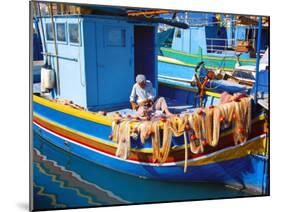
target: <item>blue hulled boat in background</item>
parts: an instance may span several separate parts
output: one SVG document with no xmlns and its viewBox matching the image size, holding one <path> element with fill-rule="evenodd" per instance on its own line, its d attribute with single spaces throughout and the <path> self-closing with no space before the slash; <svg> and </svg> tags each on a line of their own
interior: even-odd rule
<svg viewBox="0 0 281 212">
<path fill-rule="evenodd" d="M 190 26 L 186 29 L 175 28 L 169 27 L 167 30 L 164 26 L 165 31 L 162 29 L 158 34 L 159 44 L 160 48 L 159 53 L 160 57 L 158 59 L 160 63 L 177 64 L 179 63 L 169 59 L 171 58 L 180 61 L 180 65 L 191 67 L 195 67 L 198 63 L 203 61 L 208 69 L 221 69 L 225 71 L 231 71 L 238 65 L 251 65 L 255 64 L 256 58 L 258 23 L 257 18 L 253 16 L 230 15 L 209 13 L 186 12 L 184 13 L 177 13 L 176 19 L 184 21 Z M 264 16 L 263 21 L 260 53 L 264 53 L 269 45 L 269 18 Z M 162 72 L 161 67 L 159 67 L 159 74 Z"/>
</svg>

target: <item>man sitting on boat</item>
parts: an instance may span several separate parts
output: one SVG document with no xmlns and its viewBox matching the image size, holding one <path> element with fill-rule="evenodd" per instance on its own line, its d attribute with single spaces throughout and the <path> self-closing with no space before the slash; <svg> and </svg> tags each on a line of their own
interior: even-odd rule
<svg viewBox="0 0 281 212">
<path fill-rule="evenodd" d="M 148 116 L 156 110 L 160 110 L 167 115 L 173 115 L 168 109 L 167 102 L 166 104 L 165 98 L 161 97 L 155 100 L 154 102 L 155 96 L 152 84 L 148 79 L 147 81 L 145 75 L 139 74 L 141 75 L 137 75 L 136 80 L 136 82 L 133 87 L 131 93 L 130 98 L 130 102 L 133 110 L 137 110 L 138 115 L 141 116 Z"/>
</svg>

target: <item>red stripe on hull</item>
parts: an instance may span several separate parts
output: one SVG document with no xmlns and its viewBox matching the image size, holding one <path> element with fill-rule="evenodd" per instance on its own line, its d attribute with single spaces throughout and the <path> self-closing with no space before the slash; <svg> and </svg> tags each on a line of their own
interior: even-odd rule
<svg viewBox="0 0 281 212">
<path fill-rule="evenodd" d="M 110 146 L 99 142 L 93 139 L 91 139 L 81 136 L 67 130 L 54 125 L 43 120 L 38 117 L 33 117 L 33 121 L 41 127 L 45 128 L 53 133 L 63 137 L 74 141 L 91 149 L 99 151 L 112 156 L 115 156 L 116 147 Z M 228 135 L 224 136 L 220 139 L 218 146 L 214 147 L 206 146 L 204 154 L 194 154 L 189 151 L 189 159 L 197 158 L 216 151 L 223 149 L 227 147 L 234 146 L 233 133 Z M 152 163 L 153 159 L 152 158 L 152 153 L 139 152 L 132 150 L 128 159 L 129 160 L 141 162 Z M 183 161 L 185 156 L 184 149 L 178 150 L 171 150 L 168 158 L 165 162 L 176 162 Z M 263 121 L 258 121 L 252 125 L 252 132 L 249 139 L 257 136 L 263 133 Z"/>
</svg>

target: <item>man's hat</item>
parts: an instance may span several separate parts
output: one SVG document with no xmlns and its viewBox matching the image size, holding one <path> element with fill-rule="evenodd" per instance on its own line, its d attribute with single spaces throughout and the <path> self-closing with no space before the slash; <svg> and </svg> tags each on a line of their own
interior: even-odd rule
<svg viewBox="0 0 281 212">
<path fill-rule="evenodd" d="M 145 75 L 141 74 L 140 74 L 136 76 L 136 82 L 139 83 L 145 81 L 146 81 L 146 79 Z"/>
</svg>

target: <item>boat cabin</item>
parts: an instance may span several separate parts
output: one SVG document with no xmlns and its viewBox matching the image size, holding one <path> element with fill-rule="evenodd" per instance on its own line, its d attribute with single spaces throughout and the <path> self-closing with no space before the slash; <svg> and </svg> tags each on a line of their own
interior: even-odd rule
<svg viewBox="0 0 281 212">
<path fill-rule="evenodd" d="M 235 56 L 239 53 L 241 58 L 255 58 L 255 51 L 257 44 L 257 33 L 258 29 L 257 22 L 252 21 L 251 25 L 241 24 L 234 24 L 241 19 L 236 20 L 233 15 L 224 16 L 224 15 L 193 13 L 188 13 L 185 19 L 188 23 L 190 27 L 187 29 L 176 28 L 174 33 L 171 48 L 178 51 L 190 54 L 196 54 L 220 56 L 222 55 L 231 56 Z M 261 47 L 261 52 L 263 53 L 269 45 L 268 32 L 269 28 L 265 25 L 262 30 Z"/>
<path fill-rule="evenodd" d="M 117 108 L 129 106 L 129 96 L 137 74 L 145 74 L 147 78 L 151 81 L 157 93 L 157 47 L 156 42 L 157 24 L 138 20 L 134 20 L 119 16 L 81 15 L 58 15 L 54 16 L 45 16 L 40 18 L 44 31 L 40 33 L 44 49 L 44 57 L 47 62 L 47 66 L 55 72 L 56 82 L 54 88 L 50 90 L 53 98 L 66 99 L 71 100 L 77 104 L 89 110 L 96 110 L 110 108 Z"/>
</svg>

